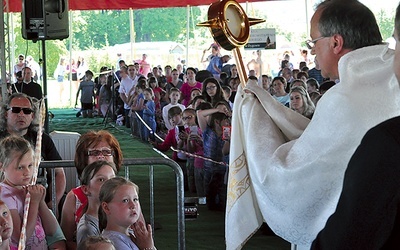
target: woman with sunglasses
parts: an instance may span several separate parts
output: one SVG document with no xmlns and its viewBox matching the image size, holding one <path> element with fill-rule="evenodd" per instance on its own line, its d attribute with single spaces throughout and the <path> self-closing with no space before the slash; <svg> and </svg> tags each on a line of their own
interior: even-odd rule
<svg viewBox="0 0 400 250">
<path fill-rule="evenodd" d="M 116 138 L 110 133 L 104 130 L 98 131 L 91 131 L 81 136 L 77 143 L 76 148 L 75 160 L 74 160 L 79 179 L 85 167 L 94 162 L 99 161 L 108 161 L 114 163 L 118 172 L 120 170 L 122 163 L 122 152 L 119 144 Z M 78 222 L 83 214 L 88 201 L 87 197 L 84 193 L 81 186 L 73 189 L 67 194 L 62 211 L 61 226 L 67 241 L 67 249 L 76 249 L 76 242 L 75 235 Z"/>
</svg>

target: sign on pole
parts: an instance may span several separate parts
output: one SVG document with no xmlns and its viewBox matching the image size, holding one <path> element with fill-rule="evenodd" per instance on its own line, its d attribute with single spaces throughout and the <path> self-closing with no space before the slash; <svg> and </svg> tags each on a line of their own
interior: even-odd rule
<svg viewBox="0 0 400 250">
<path fill-rule="evenodd" d="M 244 47 L 244 49 L 249 50 L 273 49 L 276 49 L 276 33 L 275 29 L 251 29 L 250 32 L 250 37 L 248 42 Z"/>
</svg>

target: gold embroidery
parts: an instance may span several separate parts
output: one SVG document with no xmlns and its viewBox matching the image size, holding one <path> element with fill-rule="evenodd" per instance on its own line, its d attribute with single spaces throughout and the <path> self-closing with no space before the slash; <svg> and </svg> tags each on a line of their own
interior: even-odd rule
<svg viewBox="0 0 400 250">
<path fill-rule="evenodd" d="M 250 178 L 247 167 L 245 153 L 244 155 L 244 151 L 239 157 L 230 164 L 229 171 L 229 181 L 228 185 L 227 204 L 228 213 L 235 203 L 241 196 L 250 186 Z"/>
</svg>

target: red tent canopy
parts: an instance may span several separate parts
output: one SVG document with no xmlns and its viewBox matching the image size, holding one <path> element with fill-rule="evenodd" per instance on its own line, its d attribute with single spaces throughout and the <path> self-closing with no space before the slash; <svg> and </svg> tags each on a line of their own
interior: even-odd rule
<svg viewBox="0 0 400 250">
<path fill-rule="evenodd" d="M 187 5 L 194 6 L 205 5 L 209 5 L 217 0 L 69 0 L 69 10 L 102 10 L 131 9 L 159 8 L 168 7 L 186 7 Z M 21 12 L 22 4 L 21 0 L 9 0 L 9 8 L 10 12 Z M 259 1 L 267 1 L 265 0 L 250 0 L 250 2 Z M 239 2 L 247 2 L 244 0 L 239 0 Z"/>
</svg>

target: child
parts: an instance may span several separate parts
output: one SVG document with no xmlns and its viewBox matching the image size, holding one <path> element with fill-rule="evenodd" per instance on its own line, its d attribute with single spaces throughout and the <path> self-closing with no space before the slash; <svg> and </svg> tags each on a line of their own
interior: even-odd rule
<svg viewBox="0 0 400 250">
<path fill-rule="evenodd" d="M 81 82 L 78 88 L 76 95 L 76 99 L 75 106 L 77 105 L 77 102 L 80 91 L 82 91 L 81 96 L 81 112 L 84 118 L 93 118 L 93 105 L 95 96 L 94 89 L 95 84 L 92 80 L 93 74 L 89 69 L 85 73 L 85 80 Z M 77 116 L 81 116 L 79 115 L 77 114 Z"/>
<path fill-rule="evenodd" d="M 197 70 L 191 67 L 188 67 L 186 70 L 187 82 L 186 82 L 182 85 L 180 89 L 182 93 L 182 104 L 186 106 L 184 107 L 188 106 L 192 98 L 192 89 L 197 88 L 199 92 L 200 95 L 201 93 L 200 89 L 202 88 L 202 84 L 200 82 L 196 81 L 196 76 Z"/>
<path fill-rule="evenodd" d="M 201 95 L 194 97 L 189 106 L 188 107 L 188 108 L 197 109 L 197 107 L 198 107 L 200 103 L 202 103 L 206 102 L 204 97 Z"/>
<path fill-rule="evenodd" d="M 162 99 L 162 97 L 165 93 L 165 91 L 161 88 L 159 87 L 158 83 L 157 78 L 153 77 L 150 77 L 148 80 L 148 85 L 153 91 L 154 95 L 154 99 L 155 105 L 157 110 L 161 110 L 161 105 L 160 103 Z"/>
<path fill-rule="evenodd" d="M 228 86 L 222 86 L 224 97 L 225 101 L 227 101 L 228 102 L 231 109 L 233 109 L 233 104 L 230 100 L 230 98 L 232 94 L 232 89 Z"/>
<path fill-rule="evenodd" d="M 142 118 L 143 118 L 144 100 L 144 96 L 143 92 L 147 87 L 147 83 L 145 79 L 141 80 L 140 79 L 136 87 L 136 96 L 132 99 L 131 110 L 131 116 L 135 121 L 137 128 L 135 126 L 133 135 L 139 136 L 139 138 L 142 134 L 141 132 L 142 130 L 142 123 L 137 116 L 138 115 Z"/>
<path fill-rule="evenodd" d="M 99 199 L 99 192 L 101 187 L 105 181 L 109 179 L 114 178 L 117 171 L 114 163 L 105 161 L 97 161 L 88 165 L 83 171 L 81 176 L 81 180 L 82 188 L 85 194 L 88 198 L 88 203 L 86 208 L 86 212 L 81 218 L 78 224 L 77 229 L 77 240 L 78 248 L 88 236 L 96 235 L 100 235 L 98 224 L 98 212 L 100 204 Z"/>
<path fill-rule="evenodd" d="M 163 143 L 159 144 L 155 142 L 150 142 L 154 147 L 162 151 L 166 151 L 170 149 L 170 147 L 178 148 L 178 144 L 182 139 L 181 137 L 184 130 L 182 119 L 182 111 L 180 107 L 176 106 L 169 109 L 168 114 L 171 123 L 174 127 L 168 131 L 168 133 Z M 185 183 L 185 190 L 188 190 L 186 176 L 187 176 L 186 169 L 186 154 L 179 152 L 174 151 L 172 155 L 172 159 L 178 163 L 181 167 L 183 171 L 185 180 L 184 185 Z"/>
<path fill-rule="evenodd" d="M 51 236 L 55 234 L 58 226 L 58 222 L 46 205 L 44 198 L 45 196 L 45 187 L 41 185 L 30 185 L 34 174 L 33 159 L 33 149 L 29 142 L 23 138 L 18 136 L 10 136 L 3 139 L 0 143 L 0 162 L 1 170 L 3 174 L 1 184 L 1 198 L 10 210 L 14 227 L 12 234 L 11 241 L 11 249 L 17 248 L 21 230 L 24 213 L 24 205 L 27 192 L 31 197 L 26 228 L 26 249 L 38 250 L 47 249 L 47 245 L 46 236 Z"/>
<path fill-rule="evenodd" d="M 112 91 L 111 87 L 113 83 L 113 76 L 111 76 L 111 75 L 106 78 L 105 75 L 101 75 L 100 80 L 102 84 L 99 91 L 99 100 L 98 98 L 101 113 L 103 117 L 106 117 L 108 111 L 109 112 L 113 112 L 113 108 L 114 108 L 112 104 L 110 105 L 112 101 Z M 104 78 L 106 79 L 103 83 Z"/>
<path fill-rule="evenodd" d="M 197 126 L 196 121 L 196 111 L 188 107 L 183 113 L 182 118 L 184 125 L 186 128 L 183 134 L 183 140 L 186 145 L 186 149 L 190 152 L 198 153 L 196 152 L 202 152 L 202 144 L 201 133 L 202 135 L 201 129 Z M 187 157 L 187 165 L 186 163 L 187 171 L 187 175 L 188 181 L 189 191 L 196 194 L 197 186 L 195 180 L 195 172 L 194 167 L 195 169 L 194 163 L 197 158 L 191 157 Z M 198 197 L 204 197 L 204 191 L 203 185 L 199 186 L 199 191 L 197 191 Z"/>
<path fill-rule="evenodd" d="M 96 236 L 90 236 L 86 238 L 78 248 L 78 250 L 116 250 L 114 246 L 111 241 L 111 240 L 100 235 Z"/>
<path fill-rule="evenodd" d="M 218 162 L 224 162 L 224 156 L 222 150 L 225 143 L 223 139 L 223 127 L 230 126 L 231 111 L 229 105 L 226 101 L 220 101 L 213 109 L 201 110 L 197 111 L 198 122 L 203 134 L 203 140 L 204 156 Z M 217 210 L 224 211 L 226 203 L 226 187 L 224 183 L 224 180 L 227 169 L 225 165 L 223 165 L 209 161 L 204 161 L 204 182 L 207 200 L 207 205 L 210 210 Z"/>
<path fill-rule="evenodd" d="M 144 101 L 143 118 L 144 122 L 151 128 L 153 133 L 157 132 L 156 131 L 156 122 L 155 118 L 156 108 L 154 100 L 154 94 L 152 89 L 150 88 L 146 88 L 143 93 L 144 95 Z M 142 128 L 142 139 L 143 141 L 147 141 L 149 140 L 150 132 L 148 128 L 144 126 Z"/>
<path fill-rule="evenodd" d="M 206 101 L 211 103 L 213 106 L 218 102 L 224 100 L 224 96 L 220 83 L 215 78 L 211 77 L 204 80 L 203 83 L 202 91 L 201 95 L 205 98 Z"/>
<path fill-rule="evenodd" d="M 12 217 L 10 211 L 5 203 L 1 200 L 0 201 L 0 238 L 0 250 L 8 250 L 10 249 L 10 245 L 11 237 L 13 230 L 13 224 Z"/>
<path fill-rule="evenodd" d="M 170 103 L 163 108 L 162 110 L 162 114 L 165 126 L 168 130 L 172 129 L 174 127 L 170 122 L 169 115 L 168 117 L 168 112 L 170 108 L 176 106 L 180 107 L 182 111 L 185 110 L 185 106 L 182 104 L 178 103 L 181 97 L 181 93 L 179 89 L 175 88 L 171 88 L 169 92 L 169 95 Z"/>
<path fill-rule="evenodd" d="M 196 96 L 198 96 L 202 95 L 201 89 L 197 88 L 193 88 L 190 93 L 190 99 L 189 104 L 191 103 Z"/>
<path fill-rule="evenodd" d="M 156 250 L 152 236 L 151 224 L 146 226 L 141 215 L 141 208 L 138 195 L 139 189 L 137 185 L 126 179 L 121 177 L 115 177 L 105 182 L 101 188 L 99 197 L 101 204 L 99 211 L 100 230 L 103 230 L 102 235 L 110 239 L 113 243 L 116 249 L 136 249 Z M 129 233 L 133 229 L 133 234 Z"/>
</svg>

